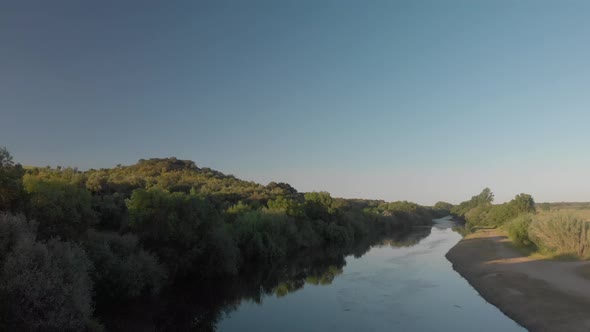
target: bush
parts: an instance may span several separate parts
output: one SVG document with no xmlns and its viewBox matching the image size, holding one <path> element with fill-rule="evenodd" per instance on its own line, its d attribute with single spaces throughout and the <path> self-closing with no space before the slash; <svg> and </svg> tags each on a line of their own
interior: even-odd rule
<svg viewBox="0 0 590 332">
<path fill-rule="evenodd" d="M 206 239 L 203 251 L 207 254 L 200 255 L 196 262 L 194 263 L 196 267 L 200 269 L 198 272 L 201 277 L 209 278 L 226 275 L 232 275 L 238 273 L 239 261 L 239 251 L 234 241 L 224 227 L 219 226 L 211 230 Z"/>
<path fill-rule="evenodd" d="M 22 208 L 23 202 L 22 178 L 24 174 L 24 171 L 21 165 L 13 162 L 12 157 L 6 148 L 0 147 L 0 211 L 19 210 Z"/>
<path fill-rule="evenodd" d="M 196 261 L 206 254 L 204 249 L 207 244 L 208 237 L 211 233 L 211 228 L 220 221 L 204 199 L 200 197 L 179 192 L 171 192 L 157 188 L 152 188 L 147 190 L 141 189 L 135 190 L 127 202 L 129 217 L 129 227 L 132 232 L 138 235 L 143 246 L 157 254 L 161 261 L 165 263 L 172 276 L 178 276 L 187 274 L 203 268 L 195 266 Z"/>
<path fill-rule="evenodd" d="M 516 244 L 523 247 L 530 247 L 534 246 L 534 244 L 529 237 L 528 229 L 532 221 L 531 215 L 522 215 L 507 223 L 506 226 L 510 239 Z"/>
<path fill-rule="evenodd" d="M 29 221 L 22 215 L 17 216 L 10 214 L 0 212 L 0 263 L 3 263 L 9 252 L 15 247 L 17 243 L 24 239 L 34 240 L 36 232 L 37 226 L 36 222 Z"/>
<path fill-rule="evenodd" d="M 529 227 L 529 235 L 531 239 L 540 249 L 559 254 L 573 254 L 582 257 L 590 257 L 590 222 L 583 220 L 572 215 L 555 214 L 545 218 L 536 218 Z"/>
<path fill-rule="evenodd" d="M 89 257 L 94 264 L 94 268 L 91 275 L 96 285 L 96 292 L 100 302 L 118 299 L 130 299 L 142 295 L 157 294 L 166 278 L 166 273 L 156 257 L 139 247 L 137 237 L 131 234 L 121 235 L 115 233 L 90 230 L 85 245 Z"/>
<path fill-rule="evenodd" d="M 79 246 L 66 242 L 52 240 L 47 243 L 35 242 L 31 237 L 24 237 L 17 243 L 12 251 L 7 255 L 2 271 L 0 283 L 0 294 L 2 295 L 4 320 L 7 330 L 34 330 L 77 331 L 85 329 L 87 322 L 91 321 L 93 311 L 91 294 L 92 290 L 92 283 L 88 274 L 91 264 L 84 252 Z"/>
<path fill-rule="evenodd" d="M 345 246 L 350 245 L 353 241 L 354 237 L 349 230 L 345 227 L 341 225 L 336 224 L 334 221 L 328 224 L 325 230 L 324 236 L 327 243 L 331 245 Z"/>
<path fill-rule="evenodd" d="M 39 221 L 38 237 L 42 239 L 47 239 L 58 236 L 64 239 L 78 239 L 96 220 L 96 216 L 92 208 L 92 198 L 90 193 L 86 189 L 62 180 L 45 179 L 28 174 L 23 179 L 24 187 L 30 198 L 29 217 Z"/>
<path fill-rule="evenodd" d="M 245 260 L 255 260 L 272 261 L 285 257 L 290 247 L 290 243 L 294 241 L 296 229 L 294 224 L 289 223 L 285 214 L 275 212 L 258 210 L 247 213 L 236 220 L 234 231 L 234 236 Z"/>
<path fill-rule="evenodd" d="M 469 224 L 476 226 L 488 226 L 488 225 L 485 218 L 487 213 L 490 209 L 490 205 L 480 205 L 470 210 L 465 214 L 465 218 Z"/>
</svg>

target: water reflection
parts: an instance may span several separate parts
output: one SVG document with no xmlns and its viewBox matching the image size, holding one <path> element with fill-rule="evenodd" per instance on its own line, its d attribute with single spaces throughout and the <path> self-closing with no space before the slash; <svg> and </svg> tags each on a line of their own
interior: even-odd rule
<svg viewBox="0 0 590 332">
<path fill-rule="evenodd" d="M 454 224 L 450 219 L 438 220 L 432 228 L 418 230 L 402 238 L 387 239 L 374 245 L 360 257 L 348 256 L 340 274 L 328 286 L 318 286 L 307 284 L 300 290 L 284 297 L 266 297 L 262 305 L 244 301 L 216 326 L 220 332 L 246 331 L 472 331 L 485 332 L 508 331 L 525 331 L 521 327 L 483 299 L 468 283 L 455 272 L 445 257 L 446 252 L 460 240 L 461 235 L 452 230 Z"/>
<path fill-rule="evenodd" d="M 244 302 L 263 304 L 265 298 L 272 297 L 281 298 L 303 289 L 306 285 L 319 286 L 328 286 L 342 273 L 347 262 L 345 256 L 360 258 L 373 247 L 406 247 L 414 245 L 431 233 L 431 227 L 422 227 L 402 234 L 393 234 L 386 237 L 366 238 L 350 247 L 344 248 L 329 247 L 306 251 L 282 264 L 262 269 L 256 268 L 245 272 L 240 277 L 204 283 L 187 282 L 163 292 L 163 296 L 149 302 L 123 304 L 119 307 L 112 307 L 102 314 L 109 330 L 119 331 L 136 330 L 203 331 L 216 331 L 218 322 L 226 317 Z"/>
<path fill-rule="evenodd" d="M 443 330 L 464 331 L 523 331 L 523 329 L 481 298 L 455 271 L 443 255 L 462 237 L 451 230 L 455 223 L 448 219 L 441 219 L 432 227 L 417 228 L 408 233 L 364 240 L 348 248 L 324 248 L 320 250 L 302 252 L 296 257 L 282 264 L 264 269 L 253 269 L 236 278 L 205 283 L 188 282 L 164 293 L 162 297 L 151 302 L 113 308 L 107 317 L 109 330 L 176 331 L 331 331 L 439 331 Z"/>
</svg>

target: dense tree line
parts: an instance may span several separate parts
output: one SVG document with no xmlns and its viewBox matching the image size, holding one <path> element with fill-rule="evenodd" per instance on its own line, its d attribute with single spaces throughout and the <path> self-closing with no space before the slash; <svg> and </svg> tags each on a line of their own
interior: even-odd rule
<svg viewBox="0 0 590 332">
<path fill-rule="evenodd" d="M 492 192 L 489 188 L 485 188 L 479 195 L 475 195 L 469 200 L 452 207 L 450 210 L 452 214 L 467 221 L 467 227 L 480 226 L 492 227 L 501 226 L 523 214 L 535 212 L 535 203 L 531 195 L 523 194 L 516 195 L 511 201 L 501 204 L 493 204 L 494 196 Z"/>
<path fill-rule="evenodd" d="M 271 182 L 266 186 L 246 181 L 206 168 L 200 168 L 193 162 L 174 158 L 141 160 L 135 165 L 96 170 L 81 171 L 74 168 L 23 167 L 13 161 L 6 149 L 0 149 L 0 329 L 78 330 L 100 330 L 101 326 L 94 317 L 94 311 L 108 306 L 115 301 L 131 301 L 152 296 L 178 282 L 205 282 L 213 279 L 241 275 L 245 270 L 274 265 L 297 256 L 307 250 L 351 247 L 366 238 L 403 231 L 417 224 L 428 224 L 433 217 L 446 214 L 452 206 L 440 203 L 435 209 L 408 202 L 394 202 L 336 199 L 326 192 L 300 193 L 288 184 Z M 293 287 L 281 285 L 283 293 Z M 327 279 L 317 277 L 317 283 Z"/>
<path fill-rule="evenodd" d="M 342 272 L 346 262 L 345 256 L 350 255 L 361 257 L 375 245 L 401 247 L 414 245 L 431 233 L 431 227 L 421 227 L 408 232 L 365 238 L 348 247 L 328 246 L 322 250 L 308 249 L 280 264 L 253 269 L 248 273 L 244 273 L 219 281 L 205 280 L 198 284 L 191 281 L 180 283 L 169 289 L 159 297 L 133 304 L 136 309 L 131 316 L 128 310 L 120 305 L 111 310 L 105 318 L 114 329 L 124 331 L 130 330 L 215 331 L 217 323 L 222 320 L 227 312 L 237 308 L 242 301 L 262 303 L 267 296 L 281 297 L 297 291 L 309 285 L 328 285 Z"/>
</svg>

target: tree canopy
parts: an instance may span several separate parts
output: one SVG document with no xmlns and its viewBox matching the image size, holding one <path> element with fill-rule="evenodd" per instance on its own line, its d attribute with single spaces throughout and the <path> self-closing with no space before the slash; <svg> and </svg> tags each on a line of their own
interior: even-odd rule
<svg viewBox="0 0 590 332">
<path fill-rule="evenodd" d="M 6 149 L 0 150 L 0 241 L 0 300 L 20 298 L 21 302 L 0 302 L 0 329 L 44 329 L 79 330 L 100 326 L 93 318 L 93 308 L 106 308 L 115 301 L 129 301 L 156 295 L 161 289 L 187 278 L 196 283 L 240 274 L 253 267 L 271 267 L 298 256 L 304 250 L 328 248 L 350 248 L 367 238 L 404 231 L 415 225 L 429 224 L 434 216 L 440 216 L 444 209 L 428 208 L 408 201 L 390 202 L 367 200 L 350 200 L 332 197 L 328 192 L 301 193 L 288 184 L 272 182 L 267 185 L 242 180 L 205 167 L 200 167 L 193 161 L 170 158 L 141 159 L 134 165 L 83 171 L 67 167 L 32 167 L 25 169 L 15 162 Z M 320 275 L 308 274 L 309 283 L 329 283 L 339 271 L 336 267 Z M 301 278 L 275 287 L 277 296 L 299 288 L 304 282 Z M 50 294 L 55 301 L 73 301 L 73 306 L 60 306 L 46 299 L 45 294 Z M 31 309 L 18 312 L 19 305 Z"/>
</svg>

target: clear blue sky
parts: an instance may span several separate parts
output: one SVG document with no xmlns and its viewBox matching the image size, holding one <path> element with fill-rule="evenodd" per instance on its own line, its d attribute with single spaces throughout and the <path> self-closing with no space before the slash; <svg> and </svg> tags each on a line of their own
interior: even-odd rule
<svg viewBox="0 0 590 332">
<path fill-rule="evenodd" d="M 140 158 L 175 156 L 264 184 L 272 180 L 289 182 L 300 191 L 327 190 L 335 196 L 410 200 L 427 204 L 442 200 L 460 202 L 489 185 L 501 202 L 520 192 L 530 193 L 539 201 L 590 201 L 590 1 L 315 1 L 54 1 L 3 1 L 0 5 L 0 140 L 23 165 L 77 166 L 84 169 L 135 163 Z"/>
</svg>

